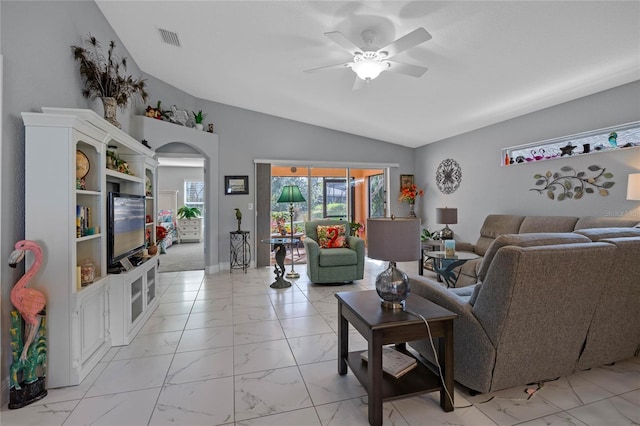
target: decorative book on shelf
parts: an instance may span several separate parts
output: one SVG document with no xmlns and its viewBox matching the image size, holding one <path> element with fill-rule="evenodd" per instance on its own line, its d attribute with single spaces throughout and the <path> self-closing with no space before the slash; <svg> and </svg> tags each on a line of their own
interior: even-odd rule
<svg viewBox="0 0 640 426">
<path fill-rule="evenodd" d="M 382 357 L 383 371 L 389 374 L 395 378 L 399 378 L 417 366 L 417 359 L 398 351 L 392 347 L 384 347 Z M 362 351 L 361 356 L 363 362 L 368 362 L 368 351 Z"/>
</svg>

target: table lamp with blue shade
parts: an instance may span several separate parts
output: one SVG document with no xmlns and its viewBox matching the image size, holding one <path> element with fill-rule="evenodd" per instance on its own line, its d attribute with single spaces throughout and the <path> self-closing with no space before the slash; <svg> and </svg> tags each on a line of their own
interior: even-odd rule
<svg viewBox="0 0 640 426">
<path fill-rule="evenodd" d="M 289 209 L 291 225 L 290 231 L 291 235 L 290 250 L 293 243 L 294 228 L 293 225 L 294 208 L 293 203 L 304 202 L 306 201 L 297 185 L 285 185 L 282 190 L 280 197 L 278 198 L 277 203 L 289 203 Z M 293 252 L 291 252 L 291 271 L 285 275 L 288 278 L 298 278 L 300 277 L 299 273 L 295 272 L 294 267 Z"/>
<path fill-rule="evenodd" d="M 407 274 L 396 268 L 396 262 L 414 261 L 420 259 L 420 220 L 416 218 L 397 218 L 393 217 L 387 218 L 367 218 L 367 257 L 374 259 L 389 261 L 389 266 L 376 277 L 376 290 L 381 300 L 382 307 L 388 309 L 404 309 L 404 300 L 410 295 L 410 282 Z"/>
</svg>

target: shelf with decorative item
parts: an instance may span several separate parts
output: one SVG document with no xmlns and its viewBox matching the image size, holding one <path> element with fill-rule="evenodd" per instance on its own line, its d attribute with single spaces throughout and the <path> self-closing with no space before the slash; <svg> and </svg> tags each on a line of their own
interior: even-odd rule
<svg viewBox="0 0 640 426">
<path fill-rule="evenodd" d="M 119 172 L 115 170 L 107 169 L 105 172 L 108 182 L 110 177 L 116 179 L 114 180 L 119 180 L 128 181 L 136 183 L 142 183 L 142 178 L 132 175 Z"/>
<path fill-rule="evenodd" d="M 101 192 L 89 190 L 76 190 L 76 194 L 78 195 L 97 196 L 101 196 L 102 194 Z"/>
<path fill-rule="evenodd" d="M 628 123 L 589 131 L 517 146 L 508 147 L 501 150 L 501 165 L 505 166 L 522 164 L 561 158 L 565 158 L 609 152 L 617 150 L 640 148 L 640 120 Z"/>
</svg>

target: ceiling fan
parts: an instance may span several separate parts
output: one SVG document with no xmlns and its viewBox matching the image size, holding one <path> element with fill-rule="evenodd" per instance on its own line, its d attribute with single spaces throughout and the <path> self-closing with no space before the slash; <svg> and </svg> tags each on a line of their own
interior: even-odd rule
<svg viewBox="0 0 640 426">
<path fill-rule="evenodd" d="M 389 59 L 402 52 L 433 38 L 424 28 L 420 27 L 382 48 L 373 47 L 375 36 L 374 30 L 365 30 L 360 34 L 364 42 L 364 47 L 359 47 L 342 33 L 337 31 L 323 33 L 330 39 L 353 55 L 353 60 L 349 62 L 305 70 L 305 72 L 313 72 L 345 68 L 349 66 L 357 75 L 354 90 L 359 89 L 365 84 L 379 76 L 381 72 L 388 70 L 416 77 L 420 77 L 427 71 L 426 67 L 398 62 Z"/>
</svg>

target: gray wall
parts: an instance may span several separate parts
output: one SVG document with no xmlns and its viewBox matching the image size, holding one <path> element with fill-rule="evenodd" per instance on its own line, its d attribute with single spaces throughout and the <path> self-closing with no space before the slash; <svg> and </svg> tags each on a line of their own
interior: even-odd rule
<svg viewBox="0 0 640 426">
<path fill-rule="evenodd" d="M 422 147 L 415 151 L 416 182 L 427 189 L 417 211 L 431 231 L 444 227 L 435 223 L 435 208 L 448 206 L 458 208 L 458 224 L 450 226 L 454 231 L 457 240 L 476 242 L 483 221 L 487 214 L 494 213 L 537 215 L 604 216 L 621 215 L 640 218 L 640 202 L 626 200 L 627 174 L 640 171 L 640 148 L 606 152 L 502 167 L 500 153 L 502 148 L 519 145 L 640 120 L 640 81 L 629 84 L 546 109 Z M 559 171 L 561 167 L 567 165 L 581 171 L 594 164 L 603 167 L 614 174 L 615 183 L 607 197 L 589 193 L 579 200 L 554 201 L 529 189 L 535 187 L 534 174 Z M 451 157 L 461 165 L 462 179 L 459 189 L 452 194 L 446 195 L 439 191 L 435 182 L 435 174 L 440 161 Z"/>
<path fill-rule="evenodd" d="M 184 205 L 184 180 L 197 181 L 204 181 L 204 168 L 188 167 L 158 167 L 158 190 L 178 190 L 178 209 Z"/>
</svg>

